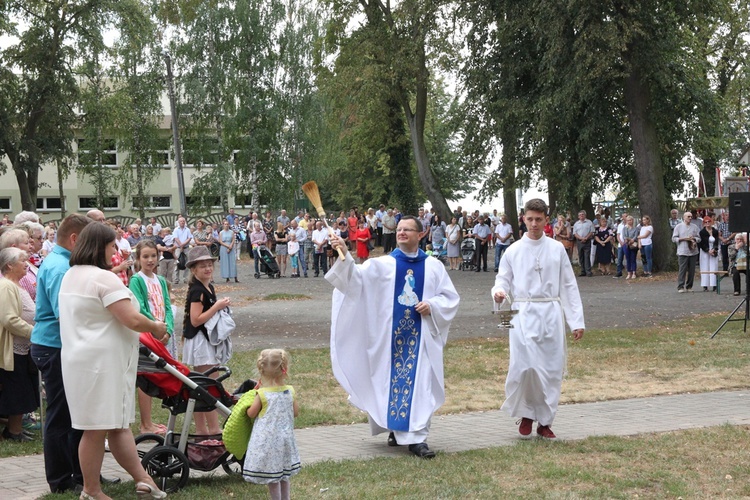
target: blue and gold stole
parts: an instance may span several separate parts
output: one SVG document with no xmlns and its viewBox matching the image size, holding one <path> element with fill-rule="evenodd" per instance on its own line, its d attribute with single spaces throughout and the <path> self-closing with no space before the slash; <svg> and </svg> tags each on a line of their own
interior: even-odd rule
<svg viewBox="0 0 750 500">
<path fill-rule="evenodd" d="M 409 431 L 410 413 L 419 353 L 421 329 L 421 315 L 415 311 L 414 306 L 422 300 L 425 272 L 425 260 L 428 256 L 420 249 L 416 257 L 409 257 L 396 248 L 390 255 L 396 259 L 396 267 L 393 310 L 391 371 L 387 428 L 390 430 Z"/>
</svg>

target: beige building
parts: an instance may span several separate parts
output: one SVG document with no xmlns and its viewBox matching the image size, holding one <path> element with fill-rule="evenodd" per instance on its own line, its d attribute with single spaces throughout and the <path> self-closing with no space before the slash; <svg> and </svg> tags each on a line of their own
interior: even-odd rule
<svg viewBox="0 0 750 500">
<path fill-rule="evenodd" d="M 63 183 L 64 200 L 61 199 L 58 187 L 57 170 L 52 163 L 43 166 L 39 176 L 39 187 L 36 210 L 44 220 L 54 220 L 60 218 L 63 201 L 66 213 L 87 211 L 93 208 L 101 208 L 107 217 L 122 216 L 136 216 L 137 212 L 133 207 L 133 194 L 128 194 L 127 198 L 120 192 L 109 198 L 103 207 L 96 207 L 95 191 L 92 185 L 93 179 L 78 172 L 73 168 L 73 172 Z M 162 118 L 160 128 L 165 140 L 165 146 L 170 148 L 159 152 L 161 164 L 160 173 L 147 187 L 147 194 L 149 198 L 149 207 L 146 211 L 148 216 L 180 212 L 180 205 L 177 176 L 171 144 L 171 115 L 165 114 Z M 6 213 L 12 216 L 22 211 L 20 194 L 15 176 L 7 157 L 1 160 L 6 168 L 6 173 L 0 176 L 0 219 Z M 107 168 L 116 170 L 126 165 L 128 152 L 118 148 L 115 141 L 111 141 L 103 153 L 103 161 Z M 190 194 L 197 171 L 194 165 L 189 163 L 191 156 L 188 151 L 183 153 L 183 174 L 188 208 L 191 204 Z M 235 199 L 230 192 L 229 203 L 239 210 L 250 208 L 250 199 Z M 78 139 L 71 145 L 74 153 L 74 168 L 78 159 L 78 153 L 85 148 L 84 140 Z M 162 98 L 162 110 L 170 109 L 166 94 Z M 211 211 L 215 212 L 221 209 L 218 195 Z M 203 164 L 201 174 L 208 167 Z"/>
</svg>

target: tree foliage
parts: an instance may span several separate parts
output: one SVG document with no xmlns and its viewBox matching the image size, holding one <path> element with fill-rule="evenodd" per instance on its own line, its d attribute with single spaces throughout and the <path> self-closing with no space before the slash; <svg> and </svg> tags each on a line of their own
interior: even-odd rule
<svg viewBox="0 0 750 500">
<path fill-rule="evenodd" d="M 708 70 L 705 46 L 722 31 L 716 28 L 726 23 L 726 1 L 706 6 L 700 2 L 679 2 L 670 0 L 597 2 L 592 0 L 569 3 L 534 1 L 500 0 L 493 2 L 467 2 L 461 12 L 469 26 L 468 53 L 465 69 L 467 131 L 464 147 L 465 157 L 475 172 L 487 167 L 496 146 L 503 149 L 499 164 L 483 187 L 486 195 L 512 181 L 521 186 L 532 180 L 546 179 L 551 201 L 563 209 L 591 208 L 591 195 L 613 188 L 618 197 L 639 206 L 642 212 L 651 215 L 655 228 L 655 261 L 658 268 L 668 267 L 672 251 L 666 221 L 672 194 L 680 191 L 687 176 L 684 159 L 701 151 L 718 151 L 727 138 L 721 127 L 710 126 L 721 120 L 724 105 L 706 82 L 717 72 Z"/>
<path fill-rule="evenodd" d="M 17 181 L 23 210 L 35 210 L 39 184 L 39 172 L 42 165 L 70 154 L 76 118 L 74 108 L 79 96 L 79 88 L 73 74 L 73 67 L 80 48 L 89 44 L 100 44 L 103 30 L 108 29 L 117 0 L 88 0 L 80 1 L 52 0 L 9 0 L 1 5 L 6 21 L 0 22 L 1 34 L 8 35 L 18 40 L 0 51 L 0 154 L 7 155 Z M 13 22 L 17 18 L 24 22 Z"/>
<path fill-rule="evenodd" d="M 447 216 L 450 211 L 446 199 L 460 197 L 472 184 L 465 176 L 455 175 L 460 168 L 455 150 L 455 130 L 450 130 L 447 118 L 451 104 L 444 99 L 442 84 L 435 76 L 454 49 L 445 35 L 451 24 L 445 20 L 449 2 L 407 0 L 394 5 L 373 0 L 329 2 L 332 11 L 326 41 L 327 53 L 336 54 L 335 66 L 322 79 L 322 85 L 337 104 L 342 132 L 352 139 L 348 147 L 363 151 L 364 155 L 348 154 L 353 172 L 354 197 L 360 192 L 363 202 L 387 200 L 392 191 L 389 169 L 397 169 L 406 183 L 411 177 L 394 160 L 404 155 L 385 155 L 384 142 L 393 143 L 395 130 L 389 120 L 393 103 L 400 105 L 408 137 L 396 142 L 408 141 L 422 192 L 439 212 Z M 363 17 L 366 22 L 355 30 L 348 30 L 348 24 L 356 17 Z M 367 186 L 357 186 L 357 179 L 366 180 Z M 403 205 L 413 203 L 405 199 L 394 201 Z"/>
</svg>

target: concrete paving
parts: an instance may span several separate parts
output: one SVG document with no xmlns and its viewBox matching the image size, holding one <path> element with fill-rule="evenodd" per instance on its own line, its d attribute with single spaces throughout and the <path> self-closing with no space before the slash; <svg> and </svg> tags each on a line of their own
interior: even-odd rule
<svg viewBox="0 0 750 500">
<path fill-rule="evenodd" d="M 716 426 L 725 424 L 750 425 L 750 391 L 719 391 L 707 393 L 672 395 L 560 406 L 553 428 L 559 439 L 577 440 L 592 436 L 614 435 L 619 436 Z M 444 453 L 511 445 L 519 441 L 516 424 L 508 415 L 499 411 L 488 411 L 439 416 L 433 419 L 429 442 L 431 448 L 440 453 Z M 387 447 L 385 434 L 370 437 L 368 424 L 356 424 L 299 429 L 295 432 L 303 464 L 329 460 L 366 459 L 382 456 L 408 455 L 407 447 Z M 0 499 L 29 500 L 49 492 L 44 477 L 43 457 L 39 455 L 0 459 Z M 108 477 L 120 477 L 126 481 L 131 479 L 115 462 L 111 455 L 106 454 L 102 474 Z M 220 467 L 214 474 L 223 474 Z"/>
</svg>

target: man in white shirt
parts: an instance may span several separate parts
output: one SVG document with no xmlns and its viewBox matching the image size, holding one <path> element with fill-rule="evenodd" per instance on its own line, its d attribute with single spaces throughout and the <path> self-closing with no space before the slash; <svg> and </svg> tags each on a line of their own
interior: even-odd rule
<svg viewBox="0 0 750 500">
<path fill-rule="evenodd" d="M 324 274 L 328 271 L 327 258 L 325 251 L 325 246 L 327 242 L 328 232 L 323 227 L 323 223 L 319 220 L 316 224 L 316 228 L 312 233 L 312 239 L 314 246 L 314 265 L 315 277 L 319 277 L 321 266 Z"/>
<path fill-rule="evenodd" d="M 582 210 L 578 214 L 578 220 L 573 227 L 573 234 L 577 244 L 578 256 L 579 258 L 580 272 L 579 276 L 583 277 L 585 276 L 592 277 L 591 264 L 591 242 L 594 236 L 595 228 L 591 220 L 587 219 L 586 212 Z"/>
<path fill-rule="evenodd" d="M 505 252 L 512 242 L 513 228 L 507 221 L 507 216 L 504 214 L 500 216 L 495 228 L 494 234 L 495 244 L 495 264 L 494 266 L 495 272 L 498 272 L 500 261 L 504 252 Z"/>
<path fill-rule="evenodd" d="M 398 221 L 397 220 L 392 209 L 388 209 L 382 220 L 383 242 L 383 246 L 384 254 L 388 254 L 391 251 L 396 248 L 396 235 L 395 233 Z"/>
<path fill-rule="evenodd" d="M 616 233 L 616 237 L 618 246 L 617 251 L 617 271 L 614 278 L 618 278 L 622 277 L 623 263 L 625 256 L 626 249 L 626 245 L 624 236 L 623 231 L 626 226 L 626 222 L 628 215 L 627 213 L 623 213 L 621 217 L 621 222 L 617 226 Z"/>
<path fill-rule="evenodd" d="M 152 227 L 153 231 L 153 235 L 158 236 L 160 233 L 162 228 L 161 224 L 158 223 L 156 218 L 151 216 L 150 220 L 150 224 L 146 227 Z"/>
<path fill-rule="evenodd" d="M 173 232 L 174 242 L 174 256 L 177 261 L 181 254 L 188 251 L 190 243 L 192 240 L 192 234 L 186 223 L 185 218 L 181 216 L 178 219 L 178 225 Z M 175 285 L 179 284 L 179 277 L 180 271 L 176 265 L 175 267 L 173 281 L 174 286 Z M 187 280 L 188 269 L 187 268 L 183 270 L 183 279 Z"/>
<path fill-rule="evenodd" d="M 380 204 L 378 209 L 375 213 L 377 220 L 377 231 L 376 246 L 384 246 L 383 239 L 383 229 L 382 220 L 386 213 L 385 206 L 384 204 Z"/>
</svg>

